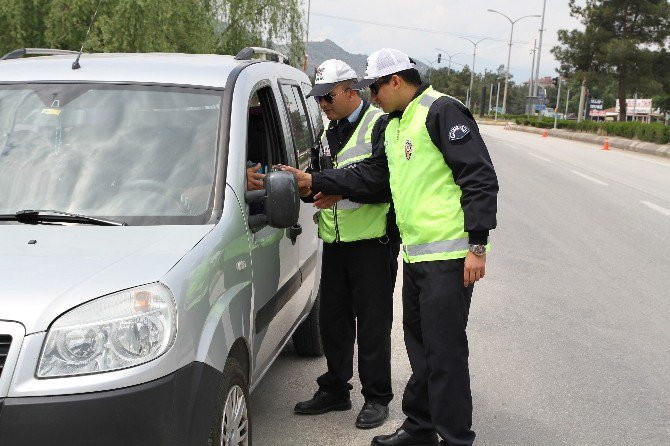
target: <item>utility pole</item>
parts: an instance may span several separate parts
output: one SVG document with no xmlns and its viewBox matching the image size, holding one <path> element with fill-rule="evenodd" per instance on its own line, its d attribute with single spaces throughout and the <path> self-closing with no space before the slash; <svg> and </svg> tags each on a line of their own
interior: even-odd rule
<svg viewBox="0 0 670 446">
<path fill-rule="evenodd" d="M 481 101 L 479 111 L 479 117 L 482 118 L 483 118 L 484 114 L 485 102 L 486 86 L 482 86 L 481 95 Z"/>
<path fill-rule="evenodd" d="M 557 81 L 558 85 L 557 97 L 556 102 L 556 106 L 554 112 L 554 129 L 557 129 L 558 111 L 559 106 L 560 102 L 561 87 L 562 81 L 561 77 L 559 76 Z"/>
<path fill-rule="evenodd" d="M 543 8 L 540 31 L 537 57 L 537 61 L 535 73 L 535 78 L 536 80 L 533 92 L 533 96 L 537 96 L 538 87 L 541 52 L 542 48 L 542 43 L 544 27 L 545 16 L 546 6 L 546 0 L 544 0 L 543 4 Z"/>
<path fill-rule="evenodd" d="M 500 83 L 499 81 L 497 85 L 496 97 L 496 101 L 495 118 L 494 118 L 497 122 L 498 109 L 499 97 L 500 87 Z"/>
<path fill-rule="evenodd" d="M 584 108 L 586 91 L 586 80 L 585 78 L 582 82 L 581 88 L 579 105 L 578 112 L 578 117 L 577 122 L 581 122 L 583 119 Z"/>
<path fill-rule="evenodd" d="M 532 52 L 533 56 L 530 74 L 529 86 L 528 99 L 527 114 L 529 120 L 530 116 L 533 110 L 533 102 L 532 95 L 533 97 L 534 76 L 535 60 L 536 52 L 537 46 L 536 48 L 537 39 L 535 39 L 533 44 L 533 48 L 531 52 Z"/>
<path fill-rule="evenodd" d="M 310 12 L 311 8 L 311 0 L 308 0 L 307 19 L 306 28 L 305 49 L 304 59 L 303 66 L 303 70 L 306 74 L 307 71 L 308 57 L 307 51 L 307 48 L 309 41 Z"/>
<path fill-rule="evenodd" d="M 568 114 L 568 110 L 570 95 L 570 88 L 568 88 L 567 93 L 565 110 L 564 119 L 567 119 Z"/>
<path fill-rule="evenodd" d="M 489 115 L 492 109 L 492 102 L 493 88 L 493 84 L 491 84 L 490 89 L 489 104 L 488 111 Z"/>
</svg>

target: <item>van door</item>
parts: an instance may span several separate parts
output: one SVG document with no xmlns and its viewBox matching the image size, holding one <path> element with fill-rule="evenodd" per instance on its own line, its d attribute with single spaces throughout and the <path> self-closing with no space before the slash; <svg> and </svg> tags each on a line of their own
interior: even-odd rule
<svg viewBox="0 0 670 446">
<path fill-rule="evenodd" d="M 292 300 L 301 283 L 301 276 L 298 266 L 298 249 L 296 240 L 290 238 L 291 234 L 289 230 L 272 228 L 266 224 L 259 227 L 250 228 L 254 302 L 253 307 L 254 320 L 253 347 L 253 358 L 254 362 L 252 383 L 261 375 L 275 356 L 289 333 Z M 261 164 L 261 173 L 268 173 L 278 164 L 295 164 L 294 148 L 286 146 L 279 111 L 272 88 L 267 81 L 257 85 L 249 100 L 247 134 L 247 154 L 248 166 Z M 254 203 L 247 206 L 248 218 L 262 212 L 262 206 Z"/>
<path fill-rule="evenodd" d="M 287 143 L 292 145 L 300 169 L 304 170 L 308 167 L 311 156 L 311 150 L 315 143 L 317 135 L 315 128 L 312 123 L 304 93 L 298 83 L 290 80 L 281 80 L 279 84 L 285 108 L 290 139 Z M 317 222 L 318 210 L 309 203 L 301 203 L 299 222 L 302 229 L 302 234 L 298 239 L 299 251 L 299 266 L 301 271 L 303 285 L 295 299 L 306 302 L 311 298 L 310 294 L 315 285 L 315 274 L 320 264 L 318 257 L 318 227 Z"/>
</svg>

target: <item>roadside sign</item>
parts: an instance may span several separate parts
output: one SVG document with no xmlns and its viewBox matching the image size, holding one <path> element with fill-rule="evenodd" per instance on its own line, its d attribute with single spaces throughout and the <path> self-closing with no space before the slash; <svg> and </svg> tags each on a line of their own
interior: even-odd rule
<svg viewBox="0 0 670 446">
<path fill-rule="evenodd" d="M 537 111 L 544 111 L 546 109 L 546 105 L 542 104 L 534 104 L 534 110 Z"/>
<path fill-rule="evenodd" d="M 603 110 L 604 102 L 604 100 L 602 99 L 590 99 L 590 109 L 593 110 Z"/>
</svg>

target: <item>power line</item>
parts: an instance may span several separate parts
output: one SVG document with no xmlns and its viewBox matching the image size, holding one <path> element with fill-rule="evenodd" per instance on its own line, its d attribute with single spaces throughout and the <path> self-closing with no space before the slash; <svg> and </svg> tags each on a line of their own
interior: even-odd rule
<svg viewBox="0 0 670 446">
<path fill-rule="evenodd" d="M 312 15 L 328 18 L 365 24 L 390 28 L 421 32 L 444 35 L 455 37 L 468 37 L 472 39 L 480 39 L 485 38 L 488 40 L 503 42 L 507 42 L 509 40 L 484 36 L 476 36 L 466 35 L 431 29 L 398 25 L 391 24 L 359 19 L 338 16 L 315 12 L 311 12 Z M 531 42 L 520 41 L 516 41 L 517 44 L 527 44 Z"/>
</svg>

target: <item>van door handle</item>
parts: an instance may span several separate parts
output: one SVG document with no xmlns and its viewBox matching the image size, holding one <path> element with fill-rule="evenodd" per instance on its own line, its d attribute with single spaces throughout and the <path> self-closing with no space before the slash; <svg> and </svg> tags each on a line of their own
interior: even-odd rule
<svg viewBox="0 0 670 446">
<path fill-rule="evenodd" d="M 295 225 L 288 228 L 288 236 L 291 240 L 293 245 L 295 245 L 297 237 L 302 233 L 302 228 L 300 224 Z"/>
</svg>

